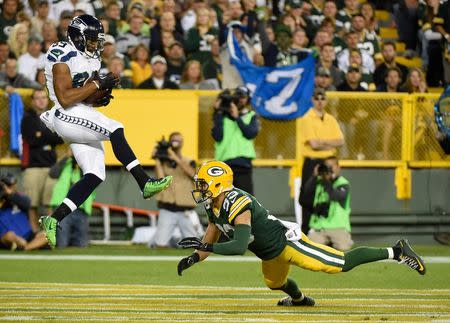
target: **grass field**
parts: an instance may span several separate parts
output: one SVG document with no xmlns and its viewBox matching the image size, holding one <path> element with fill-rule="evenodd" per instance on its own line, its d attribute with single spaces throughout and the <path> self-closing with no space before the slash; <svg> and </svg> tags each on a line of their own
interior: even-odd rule
<svg viewBox="0 0 450 323">
<path fill-rule="evenodd" d="M 275 302 L 284 295 L 264 288 L 259 262 L 253 257 L 212 257 L 210 261 L 196 265 L 188 270 L 180 278 L 176 273 L 177 260 L 189 252 L 176 250 L 152 251 L 140 246 L 94 247 L 85 250 L 71 249 L 30 253 L 0 252 L 0 321 L 16 320 L 23 321 L 114 321 L 118 322 L 134 320 L 144 321 L 201 322 L 406 322 L 450 322 L 450 247 L 429 247 L 415 248 L 425 256 L 440 256 L 441 261 L 429 263 L 427 275 L 422 276 L 402 265 L 386 262 L 365 265 L 345 274 L 329 275 L 293 268 L 291 275 L 299 284 L 304 292 L 316 299 L 316 306 L 312 308 L 291 308 L 277 307 Z"/>
</svg>

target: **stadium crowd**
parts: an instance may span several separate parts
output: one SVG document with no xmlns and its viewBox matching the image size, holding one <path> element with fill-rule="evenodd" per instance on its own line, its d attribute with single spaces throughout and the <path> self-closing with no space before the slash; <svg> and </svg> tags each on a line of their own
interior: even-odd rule
<svg viewBox="0 0 450 323">
<path fill-rule="evenodd" d="M 427 92 L 427 85 L 435 87 L 442 86 L 449 81 L 449 38 L 450 28 L 449 5 L 448 1 L 430 0 L 361 1 L 355 0 L 286 0 L 274 1 L 254 0 L 189 0 L 185 1 L 113 0 L 3 0 L 0 18 L 0 86 L 10 93 L 16 88 L 38 88 L 44 85 L 42 69 L 46 51 L 53 42 L 67 40 L 66 29 L 73 17 L 84 13 L 94 15 L 102 21 L 106 34 L 103 53 L 102 72 L 113 71 L 121 74 L 122 88 L 171 89 L 207 89 L 234 88 L 241 85 L 241 79 L 229 62 L 226 43 L 227 32 L 230 26 L 241 47 L 257 66 L 284 66 L 294 64 L 311 54 L 317 57 L 317 72 L 316 85 L 327 90 L 351 91 L 416 92 Z M 381 39 L 379 29 L 383 27 L 397 27 L 400 40 L 405 43 L 404 57 L 421 56 L 423 65 L 421 69 L 410 69 L 396 62 L 396 39 Z M 391 10 L 390 21 L 378 21 L 375 15 L 377 9 Z"/>
</svg>

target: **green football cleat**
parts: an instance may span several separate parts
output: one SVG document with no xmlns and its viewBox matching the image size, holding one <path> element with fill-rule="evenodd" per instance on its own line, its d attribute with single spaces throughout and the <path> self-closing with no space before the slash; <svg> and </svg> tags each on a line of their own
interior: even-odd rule
<svg viewBox="0 0 450 323">
<path fill-rule="evenodd" d="M 56 245 L 56 231 L 58 224 L 57 220 L 54 218 L 50 216 L 42 216 L 39 220 L 40 226 L 42 230 L 44 230 L 46 238 L 50 246 L 50 247 L 54 248 Z"/>
<path fill-rule="evenodd" d="M 174 178 L 171 176 L 166 176 L 166 177 L 159 179 L 150 179 L 145 185 L 143 191 L 143 195 L 144 199 L 146 199 L 150 198 L 156 194 L 168 188 Z"/>
<path fill-rule="evenodd" d="M 417 254 L 415 252 L 411 247 L 406 239 L 401 239 L 396 243 L 394 247 L 397 247 L 401 249 L 401 253 L 398 259 L 399 263 L 403 263 L 413 269 L 417 271 L 420 275 L 425 275 L 426 271 L 425 264 L 420 256 Z"/>
</svg>

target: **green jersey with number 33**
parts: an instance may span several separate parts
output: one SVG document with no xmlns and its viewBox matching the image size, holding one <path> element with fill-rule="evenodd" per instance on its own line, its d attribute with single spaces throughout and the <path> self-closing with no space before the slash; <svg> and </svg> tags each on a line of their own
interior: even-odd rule
<svg viewBox="0 0 450 323">
<path fill-rule="evenodd" d="M 234 222 L 237 216 L 248 210 L 251 212 L 251 236 L 248 249 L 261 259 L 266 260 L 271 259 L 280 254 L 286 245 L 286 239 L 285 234 L 287 229 L 283 226 L 281 222 L 273 216 L 250 194 L 237 188 L 235 188 L 227 193 L 220 210 L 213 210 L 211 205 L 206 205 L 205 208 L 210 222 L 215 224 L 220 231 L 226 235 L 229 239 L 233 239 L 234 229 Z"/>
</svg>

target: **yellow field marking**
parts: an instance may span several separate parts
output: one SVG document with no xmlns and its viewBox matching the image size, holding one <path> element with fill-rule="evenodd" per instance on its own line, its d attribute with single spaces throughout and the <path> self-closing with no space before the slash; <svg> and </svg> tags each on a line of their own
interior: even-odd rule
<svg viewBox="0 0 450 323">
<path fill-rule="evenodd" d="M 58 284 L 36 283 L 0 283 L 0 321 L 14 320 L 69 321 L 118 321 L 133 320 L 159 322 L 306 322 L 351 322 L 374 321 L 405 322 L 450 322 L 450 290 L 366 289 L 321 289 L 317 288 L 305 289 L 306 293 L 316 298 L 317 306 L 312 308 L 299 308 L 279 307 L 275 305 L 278 299 L 282 297 L 282 292 L 273 292 L 265 288 L 252 288 L 201 286 L 110 285 L 104 284 Z"/>
</svg>

